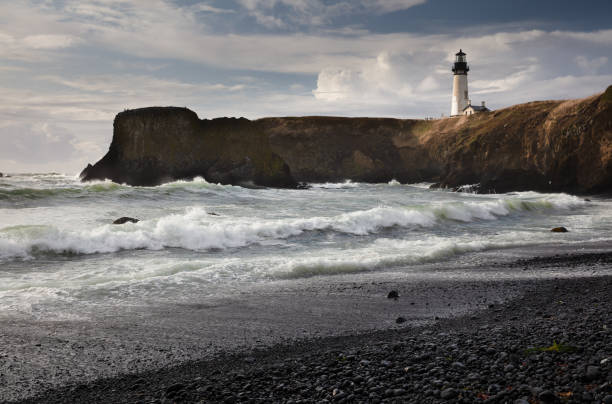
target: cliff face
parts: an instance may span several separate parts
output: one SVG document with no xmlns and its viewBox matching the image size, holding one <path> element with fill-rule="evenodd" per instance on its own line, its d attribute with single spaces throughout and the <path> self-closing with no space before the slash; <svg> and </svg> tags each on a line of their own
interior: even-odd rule
<svg viewBox="0 0 612 404">
<path fill-rule="evenodd" d="M 209 181 L 234 184 L 250 183 L 266 186 L 291 187 L 300 182 L 342 181 L 385 182 L 396 178 L 399 182 L 439 181 L 441 186 L 451 187 L 479 183 L 483 192 L 504 192 L 514 190 L 562 191 L 584 193 L 612 190 L 612 86 L 605 93 L 582 100 L 533 102 L 474 116 L 431 121 L 372 118 L 302 117 L 296 118 L 267 118 L 254 121 L 225 118 L 201 121 L 192 111 L 182 108 L 147 108 L 119 113 L 115 119 L 113 140 L 106 156 L 93 166 L 89 165 L 81 175 L 84 180 L 107 178 L 135 185 L 152 185 L 176 179 L 202 176 Z"/>
<path fill-rule="evenodd" d="M 199 120 L 195 113 L 185 108 L 163 107 L 153 107 L 122 112 L 115 117 L 113 139 L 108 153 L 94 166 L 89 165 L 81 174 L 82 180 L 107 179 L 132 185 L 155 185 L 177 179 L 201 176 L 212 182 L 231 184 L 256 184 L 264 186 L 291 187 L 296 185 L 285 162 L 271 150 L 267 137 L 256 124 L 246 119 L 222 118 L 211 120 Z"/>
<path fill-rule="evenodd" d="M 437 121 L 428 134 L 422 140 L 431 157 L 443 165 L 440 185 L 450 187 L 479 183 L 481 192 L 503 192 L 523 190 L 532 190 L 556 192 L 592 193 L 612 190 L 612 86 L 603 94 L 580 100 L 533 102 L 514 106 L 490 113 Z"/>
<path fill-rule="evenodd" d="M 387 182 L 393 179 L 403 182 L 411 182 L 424 181 L 440 174 L 441 165 L 430 158 L 424 144 L 419 140 L 419 136 L 427 131 L 431 125 L 430 121 L 375 118 L 300 117 L 302 118 L 267 118 L 256 121 L 263 131 L 268 134 L 273 150 L 287 162 L 296 181 L 312 182 L 341 181 L 348 179 L 365 182 Z"/>
</svg>

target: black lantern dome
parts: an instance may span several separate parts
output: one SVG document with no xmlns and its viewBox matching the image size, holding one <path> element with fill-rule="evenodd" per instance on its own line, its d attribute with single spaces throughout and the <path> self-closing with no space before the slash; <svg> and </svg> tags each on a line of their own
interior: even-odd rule
<svg viewBox="0 0 612 404">
<path fill-rule="evenodd" d="M 469 71 L 469 67 L 467 64 L 466 54 L 460 49 L 458 53 L 456 53 L 456 55 L 455 62 L 452 68 L 452 72 L 456 75 L 461 74 L 465 74 Z"/>
</svg>

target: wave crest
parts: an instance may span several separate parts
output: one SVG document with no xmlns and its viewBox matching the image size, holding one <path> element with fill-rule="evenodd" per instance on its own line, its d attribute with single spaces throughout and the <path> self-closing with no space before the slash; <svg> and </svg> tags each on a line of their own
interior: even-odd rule
<svg viewBox="0 0 612 404">
<path fill-rule="evenodd" d="M 157 219 L 144 220 L 136 224 L 130 223 L 119 226 L 109 225 L 76 231 L 65 230 L 52 226 L 22 226 L 0 229 L 0 258 L 31 258 L 42 253 L 67 254 L 84 254 L 116 252 L 120 250 L 178 248 L 198 250 L 236 248 L 272 240 L 286 239 L 310 231 L 328 231 L 359 236 L 376 233 L 388 228 L 399 227 L 408 229 L 427 228 L 446 223 L 467 223 L 479 220 L 492 220 L 515 213 L 521 214 L 552 209 L 570 209 L 585 202 L 578 198 L 564 195 L 533 201 L 506 199 L 484 202 L 451 202 L 413 207 L 379 207 L 331 216 L 322 216 L 306 218 L 260 219 L 248 217 L 213 216 L 201 208 L 189 208 L 184 213 L 168 215 Z"/>
</svg>

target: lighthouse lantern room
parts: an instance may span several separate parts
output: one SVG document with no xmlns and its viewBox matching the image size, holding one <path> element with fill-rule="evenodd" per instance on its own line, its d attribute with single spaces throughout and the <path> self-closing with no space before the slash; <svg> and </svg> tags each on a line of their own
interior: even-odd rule
<svg viewBox="0 0 612 404">
<path fill-rule="evenodd" d="M 465 108 L 470 104 L 468 94 L 467 72 L 469 71 L 469 67 L 467 64 L 466 54 L 461 50 L 455 55 L 455 62 L 452 68 L 453 76 L 453 87 L 451 111 L 451 116 L 462 115 Z"/>
</svg>

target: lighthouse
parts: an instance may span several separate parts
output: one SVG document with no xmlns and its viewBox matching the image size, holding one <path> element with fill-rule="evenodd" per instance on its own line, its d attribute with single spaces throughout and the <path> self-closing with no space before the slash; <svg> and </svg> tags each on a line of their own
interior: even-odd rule
<svg viewBox="0 0 612 404">
<path fill-rule="evenodd" d="M 455 62 L 452 68 L 453 76 L 453 90 L 452 95 L 451 116 L 462 115 L 465 108 L 470 104 L 468 94 L 467 72 L 469 71 L 469 67 L 467 64 L 466 54 L 461 50 L 455 55 Z"/>
</svg>

